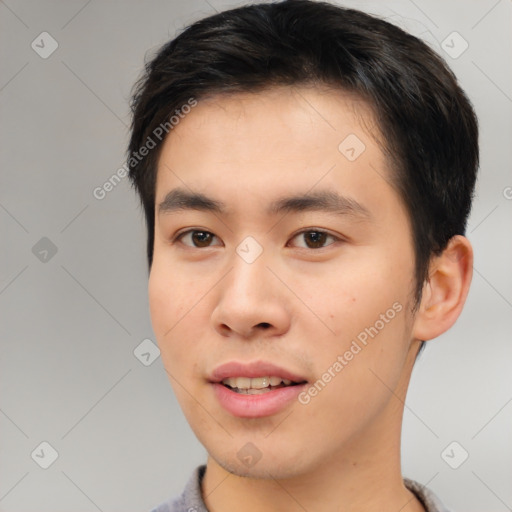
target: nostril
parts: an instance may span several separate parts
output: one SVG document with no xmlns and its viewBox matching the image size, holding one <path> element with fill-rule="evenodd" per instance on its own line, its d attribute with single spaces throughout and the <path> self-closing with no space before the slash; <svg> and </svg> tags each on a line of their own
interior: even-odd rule
<svg viewBox="0 0 512 512">
<path fill-rule="evenodd" d="M 264 322 L 261 323 L 257 325 L 265 329 L 266 329 L 272 326 L 268 323 Z"/>
</svg>

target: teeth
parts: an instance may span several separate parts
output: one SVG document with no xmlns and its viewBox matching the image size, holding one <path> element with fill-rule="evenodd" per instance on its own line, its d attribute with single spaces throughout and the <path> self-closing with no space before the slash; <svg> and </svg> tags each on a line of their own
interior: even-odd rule
<svg viewBox="0 0 512 512">
<path fill-rule="evenodd" d="M 269 379 L 271 387 L 272 386 L 276 386 L 280 384 L 281 382 L 281 378 L 277 377 L 270 377 Z"/>
<path fill-rule="evenodd" d="M 268 377 L 259 377 L 255 378 L 239 377 L 230 377 L 223 380 L 222 383 L 227 385 L 233 388 L 237 388 L 241 390 L 261 390 L 269 387 L 270 386 L 278 386 L 282 383 L 287 386 L 292 384 L 292 380 L 284 379 L 274 376 Z M 256 393 L 248 393 L 252 395 Z"/>
<path fill-rule="evenodd" d="M 237 389 L 236 392 L 240 394 L 254 395 L 259 394 L 264 394 L 271 391 L 271 389 L 269 388 L 266 388 L 262 389 Z"/>
</svg>

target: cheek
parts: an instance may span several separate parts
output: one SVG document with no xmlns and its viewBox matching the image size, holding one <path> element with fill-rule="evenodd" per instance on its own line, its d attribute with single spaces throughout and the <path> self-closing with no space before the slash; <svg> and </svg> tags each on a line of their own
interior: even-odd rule
<svg viewBox="0 0 512 512">
<path fill-rule="evenodd" d="M 364 305 L 362 297 L 351 311 L 339 312 L 337 329 L 340 333 L 333 342 L 326 339 L 317 341 L 315 352 L 316 381 L 309 390 L 310 396 L 303 397 L 304 401 L 310 400 L 309 405 L 304 406 L 306 411 L 310 407 L 311 414 L 321 418 L 325 429 L 334 437 L 338 436 L 350 438 L 366 425 L 370 425 L 376 417 L 380 415 L 390 401 L 395 400 L 393 392 L 397 389 L 402 375 L 407 353 L 407 319 L 406 306 L 370 297 Z M 380 318 L 381 313 L 385 315 L 386 322 Z"/>
<path fill-rule="evenodd" d="M 168 276 L 161 272 L 157 264 L 153 262 L 148 284 L 148 292 L 150 313 L 153 330 L 160 344 L 163 341 L 166 331 L 170 329 L 178 317 L 179 301 L 175 291 L 180 289 L 176 284 L 168 280 Z"/>
<path fill-rule="evenodd" d="M 337 334 L 336 343 L 325 345 L 324 371 L 333 365 L 341 355 L 343 368 L 337 375 L 334 385 L 327 390 L 323 399 L 329 404 L 325 408 L 333 413 L 342 403 L 342 409 L 354 411 L 367 419 L 380 410 L 390 397 L 390 389 L 395 389 L 401 377 L 410 342 L 411 277 L 413 270 L 411 262 L 395 260 L 373 268 L 367 268 L 365 272 L 354 272 L 344 277 L 344 291 L 337 292 L 339 299 L 331 302 L 330 309 L 336 320 L 334 328 Z M 360 407 L 361 402 L 368 405 L 364 409 Z"/>
<path fill-rule="evenodd" d="M 156 337 L 171 337 L 170 329 L 174 330 L 174 326 L 178 326 L 189 321 L 189 316 L 199 309 L 197 305 L 205 292 L 204 287 L 208 285 L 199 278 L 196 279 L 177 264 L 155 254 L 155 258 L 151 270 L 148 285 L 148 294 L 151 317 Z"/>
<path fill-rule="evenodd" d="M 301 272 L 293 277 L 296 292 L 304 301 L 324 322 L 330 329 L 332 337 L 336 336 L 341 340 L 355 336 L 362 330 L 371 326 L 397 302 L 405 308 L 404 302 L 408 300 L 411 289 L 412 263 L 403 257 L 394 257 L 384 254 L 373 254 L 369 251 L 365 256 L 358 255 L 328 264 L 318 273 Z M 325 334 L 329 334 L 326 328 Z"/>
<path fill-rule="evenodd" d="M 369 403 L 387 392 L 385 385 L 379 382 L 377 376 L 393 387 L 400 375 L 410 342 L 408 331 L 410 324 L 411 277 L 413 273 L 413 262 L 405 252 L 394 254 L 381 252 L 377 254 L 369 254 L 367 258 L 356 258 L 322 276 L 322 285 L 308 295 L 308 304 L 329 327 L 331 332 L 325 330 L 325 336 L 316 336 L 317 343 L 322 345 L 322 350 L 315 350 L 316 370 L 317 377 L 330 370 L 341 355 L 343 370 L 336 372 L 335 382 L 325 394 L 324 398 L 333 401 L 332 406 L 342 400 L 347 406 L 356 405 L 362 394 Z M 307 290 L 310 279 L 305 278 L 301 285 L 301 290 Z"/>
<path fill-rule="evenodd" d="M 200 337 L 201 320 L 197 317 L 201 312 L 201 304 L 200 300 L 204 293 L 201 289 L 193 285 L 181 275 L 167 270 L 167 266 L 162 269 L 155 260 L 151 270 L 148 285 L 149 306 L 152 326 L 160 352 L 160 356 L 171 386 L 186 416 L 190 418 L 194 416 L 195 401 L 190 399 L 188 392 L 192 392 L 197 383 L 196 378 L 198 374 L 197 361 L 197 351 L 191 349 Z"/>
<path fill-rule="evenodd" d="M 151 321 L 165 367 L 168 369 L 177 367 L 177 363 L 181 361 L 186 348 L 189 344 L 182 338 L 186 334 L 193 335 L 185 327 L 190 325 L 190 319 L 196 312 L 194 305 L 198 300 L 196 296 L 198 292 L 194 291 L 195 287 L 187 284 L 179 274 L 163 268 L 154 260 L 149 279 L 148 286 L 149 305 Z"/>
</svg>

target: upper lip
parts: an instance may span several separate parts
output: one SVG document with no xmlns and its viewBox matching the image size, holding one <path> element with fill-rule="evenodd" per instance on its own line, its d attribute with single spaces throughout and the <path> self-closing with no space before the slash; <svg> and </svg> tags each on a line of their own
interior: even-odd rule
<svg viewBox="0 0 512 512">
<path fill-rule="evenodd" d="M 285 369 L 267 361 L 242 362 L 232 361 L 220 365 L 214 369 L 209 378 L 210 382 L 218 383 L 229 377 L 245 377 L 252 378 L 269 376 L 267 377 L 275 376 L 290 380 L 297 383 L 306 382 L 305 378 L 289 370 Z"/>
</svg>

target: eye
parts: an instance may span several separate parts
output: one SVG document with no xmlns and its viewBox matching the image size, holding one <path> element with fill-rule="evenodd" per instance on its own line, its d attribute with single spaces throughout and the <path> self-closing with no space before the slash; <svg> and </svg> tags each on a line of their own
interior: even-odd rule
<svg viewBox="0 0 512 512">
<path fill-rule="evenodd" d="M 310 249 L 317 249 L 325 247 L 335 242 L 341 240 L 333 235 L 321 230 L 306 230 L 308 231 L 303 231 L 295 235 L 291 240 L 301 237 L 306 244 L 298 247 Z M 328 244 L 325 244 L 328 239 L 335 241 Z"/>
<path fill-rule="evenodd" d="M 211 243 L 214 238 L 218 238 L 212 233 L 207 231 L 201 230 L 188 230 L 178 235 L 175 240 L 181 242 L 185 245 L 191 247 L 202 248 L 211 246 Z M 185 242 L 186 239 L 189 242 Z"/>
</svg>

